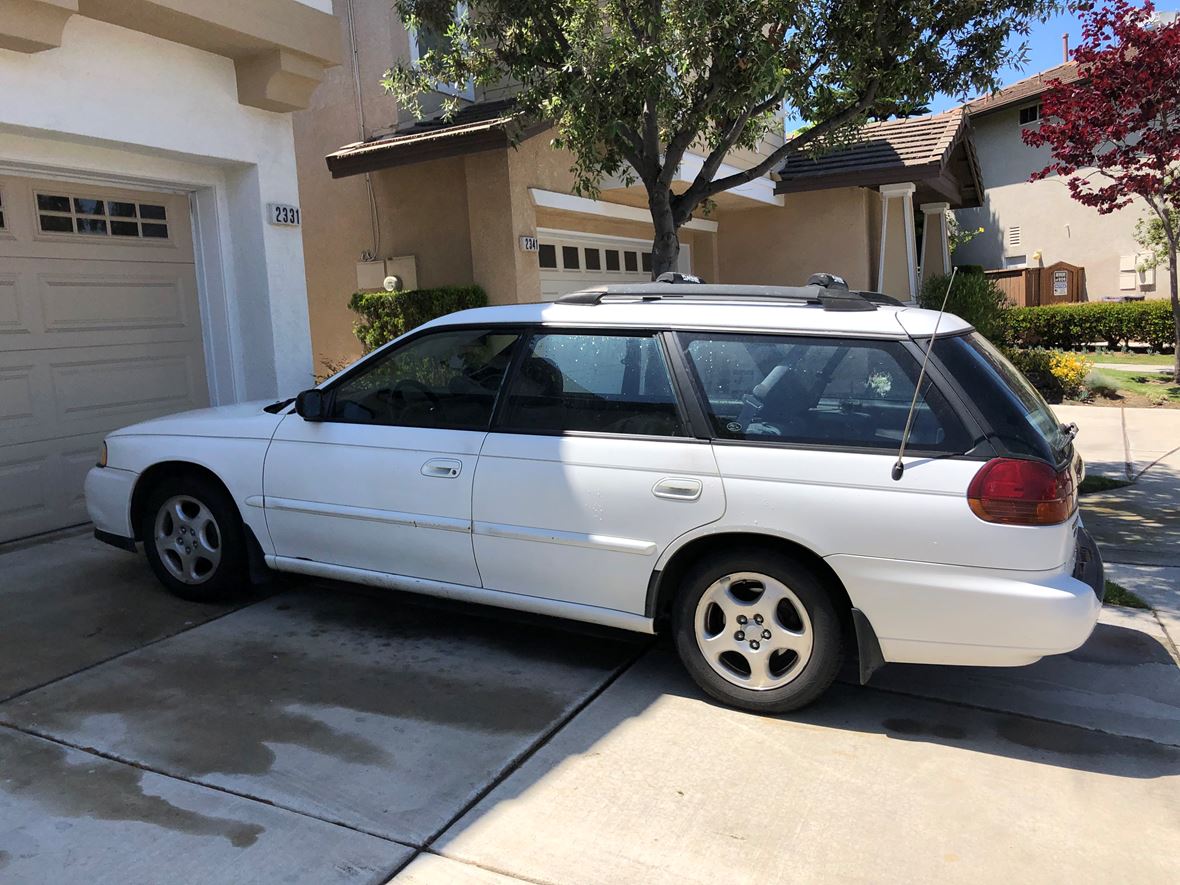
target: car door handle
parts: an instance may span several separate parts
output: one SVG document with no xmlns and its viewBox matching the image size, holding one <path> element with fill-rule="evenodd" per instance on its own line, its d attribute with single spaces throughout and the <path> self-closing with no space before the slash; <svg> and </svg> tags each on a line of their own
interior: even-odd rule
<svg viewBox="0 0 1180 885">
<path fill-rule="evenodd" d="M 421 470 L 422 475 L 429 477 L 442 478 L 454 478 L 460 475 L 462 467 L 462 462 L 458 460 L 446 459 L 432 459 L 424 464 Z"/>
<path fill-rule="evenodd" d="M 686 478 L 665 478 L 656 483 L 652 490 L 655 497 L 686 501 L 694 501 L 700 498 L 702 491 L 702 484 L 699 480 Z"/>
</svg>

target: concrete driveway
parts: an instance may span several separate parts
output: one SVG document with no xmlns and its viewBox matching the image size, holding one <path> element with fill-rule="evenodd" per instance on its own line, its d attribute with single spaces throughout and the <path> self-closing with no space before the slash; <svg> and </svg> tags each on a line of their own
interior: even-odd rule
<svg viewBox="0 0 1180 885">
<path fill-rule="evenodd" d="M 0 555 L 0 881 L 7 883 L 272 882 L 541 883 L 1070 880 L 1174 882 L 1180 849 L 1180 670 L 1165 634 L 1152 614 L 1111 609 L 1085 648 L 1016 671 L 889 666 L 865 689 L 849 678 L 818 705 L 795 717 L 757 717 L 709 704 L 686 678 L 663 642 L 398 596 L 376 596 L 309 584 L 287 585 L 233 607 L 203 607 L 176 601 L 157 589 L 141 558 L 103 547 L 81 535 Z"/>
</svg>

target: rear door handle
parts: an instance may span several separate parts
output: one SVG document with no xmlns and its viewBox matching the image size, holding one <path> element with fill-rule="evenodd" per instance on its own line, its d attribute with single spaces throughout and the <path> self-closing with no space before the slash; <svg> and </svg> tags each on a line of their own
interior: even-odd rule
<svg viewBox="0 0 1180 885">
<path fill-rule="evenodd" d="M 653 486 L 653 494 L 657 497 L 676 500 L 689 501 L 694 501 L 700 498 L 702 491 L 702 484 L 699 480 L 688 478 L 663 478 Z"/>
<path fill-rule="evenodd" d="M 422 475 L 429 477 L 440 478 L 454 478 L 460 475 L 462 467 L 462 462 L 458 460 L 448 459 L 432 459 L 424 464 L 421 470 Z"/>
</svg>

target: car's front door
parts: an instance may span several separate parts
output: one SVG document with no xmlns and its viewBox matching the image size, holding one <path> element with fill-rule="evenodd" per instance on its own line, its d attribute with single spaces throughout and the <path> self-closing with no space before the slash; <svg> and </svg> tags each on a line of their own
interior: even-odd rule
<svg viewBox="0 0 1180 885">
<path fill-rule="evenodd" d="M 688 435 L 687 421 L 676 397 L 662 341 L 653 334 L 546 330 L 529 336 L 512 379 L 508 382 L 493 431 L 486 438 L 476 472 L 473 505 L 474 546 L 483 583 L 487 588 L 642 614 L 650 578 L 660 553 L 679 535 L 720 518 L 726 505 L 711 445 Z"/>
<path fill-rule="evenodd" d="M 476 462 L 517 337 L 516 332 L 452 328 L 425 333 L 370 359 L 327 389 L 327 420 L 310 422 L 293 413 L 285 418 L 274 437 L 265 461 L 264 500 L 268 528 L 278 556 L 479 587 L 471 540 L 471 494 Z"/>
</svg>

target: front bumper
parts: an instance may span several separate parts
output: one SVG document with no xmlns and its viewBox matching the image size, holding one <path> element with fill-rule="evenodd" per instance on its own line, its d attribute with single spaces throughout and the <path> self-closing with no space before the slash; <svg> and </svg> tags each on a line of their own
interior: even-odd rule
<svg viewBox="0 0 1180 885">
<path fill-rule="evenodd" d="M 1057 570 L 1035 572 L 986 569 L 841 555 L 826 558 L 843 582 L 853 606 L 865 614 L 877 635 L 885 662 L 985 666 L 1018 666 L 1032 663 L 1044 656 L 1072 651 L 1087 641 L 1101 612 L 1102 562 L 1094 547 L 1088 560 L 1077 563 L 1085 579 L 1075 576 L 1075 563 Z M 1094 542 L 1081 529 L 1078 550 L 1083 536 L 1091 548 Z"/>
<path fill-rule="evenodd" d="M 111 467 L 94 467 L 88 472 L 84 486 L 87 511 L 98 532 L 123 539 L 133 539 L 135 533 L 131 521 L 131 502 L 138 473 Z"/>
</svg>

